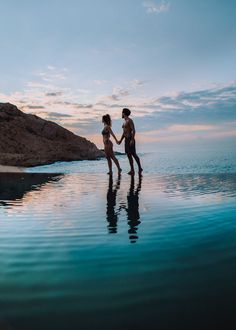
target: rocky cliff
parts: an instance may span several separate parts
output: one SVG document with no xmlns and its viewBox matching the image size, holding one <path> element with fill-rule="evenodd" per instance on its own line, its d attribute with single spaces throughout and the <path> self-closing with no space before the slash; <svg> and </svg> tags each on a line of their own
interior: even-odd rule
<svg viewBox="0 0 236 330">
<path fill-rule="evenodd" d="M 82 137 L 76 135 L 64 128 L 53 122 L 47 121 L 35 115 L 26 114 L 21 111 L 15 106 L 9 103 L 0 103 L 0 164 L 4 165 L 25 166 L 31 166 L 49 164 L 58 161 L 85 160 L 93 160 L 103 156 L 104 154 L 94 144 Z"/>
</svg>

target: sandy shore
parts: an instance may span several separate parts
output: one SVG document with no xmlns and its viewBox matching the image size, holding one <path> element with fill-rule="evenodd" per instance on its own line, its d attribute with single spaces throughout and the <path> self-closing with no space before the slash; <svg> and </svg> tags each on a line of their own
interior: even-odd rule
<svg viewBox="0 0 236 330">
<path fill-rule="evenodd" d="M 23 167 L 19 167 L 11 166 L 0 165 L 0 173 L 15 173 L 24 172 L 24 168 Z"/>
</svg>

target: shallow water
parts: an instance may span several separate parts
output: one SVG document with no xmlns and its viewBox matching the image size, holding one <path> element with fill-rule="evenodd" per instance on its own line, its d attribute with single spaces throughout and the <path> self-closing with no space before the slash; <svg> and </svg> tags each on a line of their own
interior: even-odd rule
<svg viewBox="0 0 236 330">
<path fill-rule="evenodd" d="M 73 169 L 74 163 L 68 164 L 68 173 L 55 176 L 48 174 L 17 174 L 13 177 L 4 175 L 0 176 L 0 263 L 0 324 L 11 325 L 13 329 L 170 329 L 235 329 L 236 274 L 236 173 L 193 173 L 171 174 L 147 172 L 142 179 L 129 177 L 125 172 L 120 178 L 115 175 L 111 178 L 99 171 L 94 173 L 94 164 L 88 162 L 88 174 L 81 170 L 77 162 L 77 174 Z M 46 171 L 48 167 L 41 167 L 41 172 Z"/>
<path fill-rule="evenodd" d="M 202 149 L 190 150 L 174 149 L 172 150 L 168 150 L 149 153 L 143 153 L 139 154 L 141 158 L 145 173 L 156 174 L 167 174 L 204 173 L 236 173 L 236 153 L 232 150 L 227 149 L 219 151 L 212 149 L 200 150 Z M 57 172 L 70 173 L 91 173 L 96 174 L 100 173 L 103 174 L 107 169 L 107 163 L 105 159 L 102 159 L 97 161 L 85 161 L 61 162 L 57 162 L 51 165 L 41 166 L 27 169 L 27 172 L 49 172 L 53 173 Z M 127 158 L 124 154 L 118 157 L 118 158 L 122 168 L 126 173 L 129 170 Z"/>
</svg>

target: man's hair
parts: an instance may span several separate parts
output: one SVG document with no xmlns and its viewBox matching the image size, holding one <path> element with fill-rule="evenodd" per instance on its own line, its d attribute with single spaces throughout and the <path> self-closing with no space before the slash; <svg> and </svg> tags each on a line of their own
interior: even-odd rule
<svg viewBox="0 0 236 330">
<path fill-rule="evenodd" d="M 122 111 L 124 115 L 128 116 L 132 113 L 131 112 L 128 108 L 123 108 L 123 111 Z"/>
</svg>

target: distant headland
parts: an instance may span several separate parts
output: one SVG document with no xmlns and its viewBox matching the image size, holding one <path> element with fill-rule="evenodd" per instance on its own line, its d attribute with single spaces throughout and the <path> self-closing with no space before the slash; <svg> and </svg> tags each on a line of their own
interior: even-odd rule
<svg viewBox="0 0 236 330">
<path fill-rule="evenodd" d="M 15 105 L 8 103 L 0 103 L 0 164 L 5 165 L 25 167 L 49 164 L 58 161 L 87 160 L 94 160 L 104 156 L 103 152 L 97 148 L 95 144 L 82 137 L 76 135 L 68 130 L 53 122 L 45 120 L 35 115 L 30 114 L 26 114 L 19 110 Z"/>
</svg>

